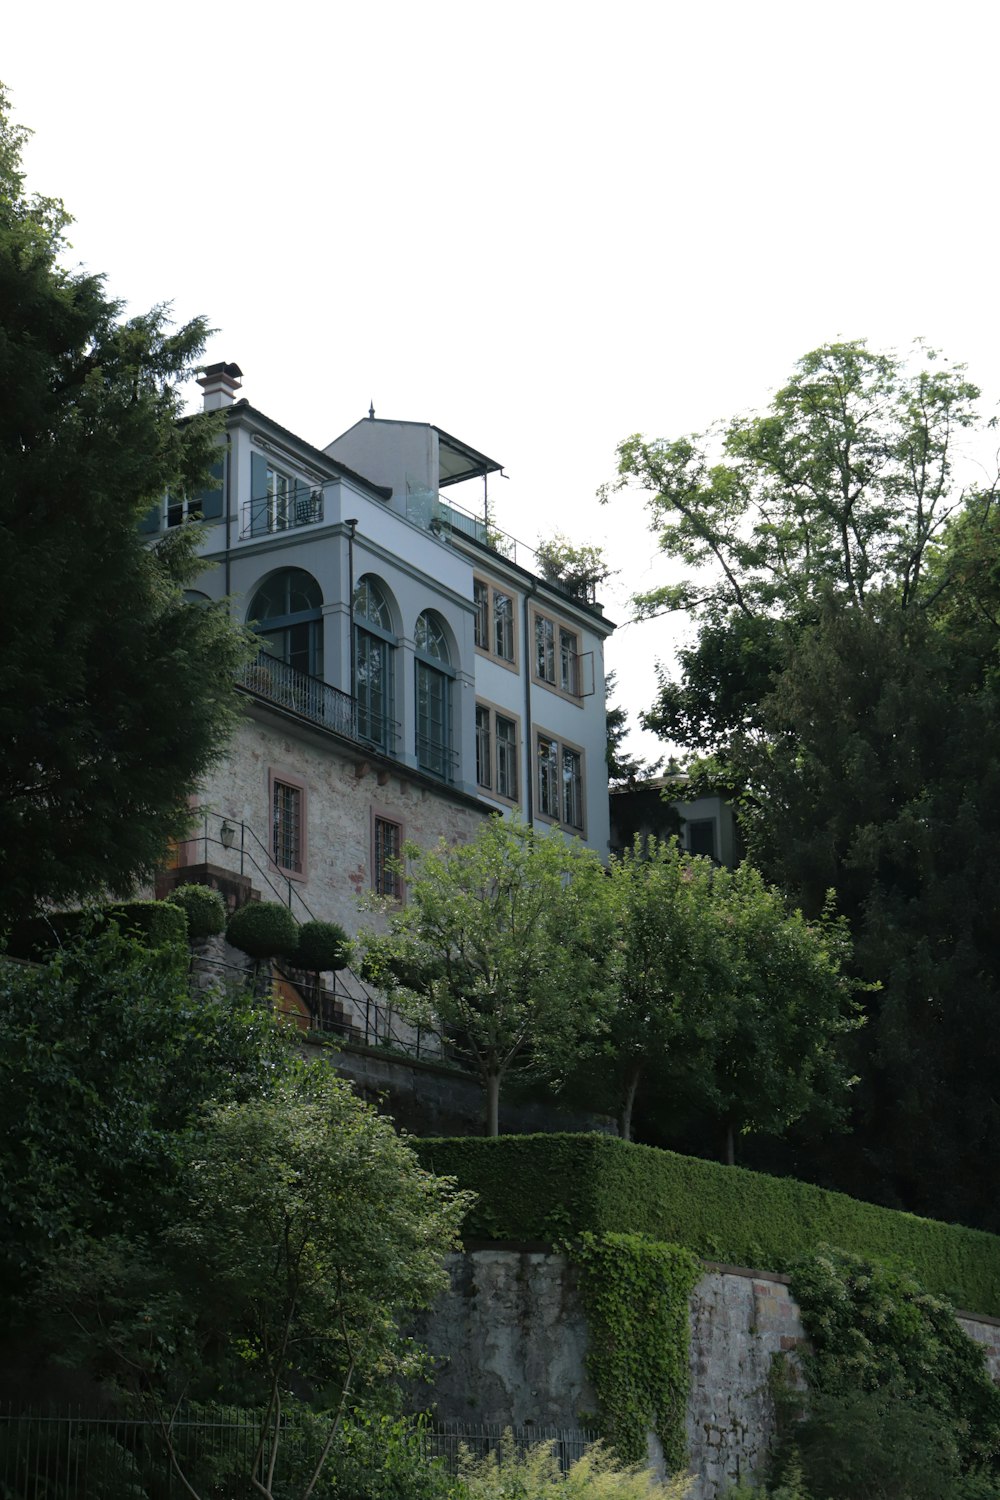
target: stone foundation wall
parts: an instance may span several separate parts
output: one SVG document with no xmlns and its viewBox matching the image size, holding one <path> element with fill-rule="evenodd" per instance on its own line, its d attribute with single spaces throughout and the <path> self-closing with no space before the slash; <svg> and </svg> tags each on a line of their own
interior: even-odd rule
<svg viewBox="0 0 1000 1500">
<path fill-rule="evenodd" d="M 451 1257 L 452 1287 L 417 1332 L 437 1361 L 435 1388 L 416 1397 L 423 1406 L 433 1402 L 443 1419 L 517 1425 L 586 1426 L 597 1405 L 585 1368 L 587 1329 L 574 1268 L 561 1257 L 540 1250 L 482 1249 Z M 785 1277 L 725 1266 L 708 1266 L 690 1296 L 691 1390 L 687 1420 L 690 1465 L 696 1481 L 690 1500 L 716 1500 L 731 1483 L 753 1480 L 766 1455 L 775 1427 L 768 1377 L 774 1355 L 787 1355 L 793 1367 L 806 1337 Z M 963 1316 L 959 1320 L 967 1333 L 984 1345 L 991 1374 L 1000 1381 L 1000 1322 Z"/>
</svg>

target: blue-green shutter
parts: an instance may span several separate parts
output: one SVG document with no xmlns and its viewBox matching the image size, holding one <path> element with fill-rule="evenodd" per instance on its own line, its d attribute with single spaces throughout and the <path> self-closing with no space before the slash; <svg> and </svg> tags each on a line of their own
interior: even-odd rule
<svg viewBox="0 0 1000 1500">
<path fill-rule="evenodd" d="M 250 525 L 251 536 L 266 534 L 268 530 L 267 489 L 267 461 L 261 454 L 251 453 L 251 478 Z"/>
<path fill-rule="evenodd" d="M 212 464 L 210 472 L 214 484 L 198 493 L 196 505 L 205 521 L 219 521 L 223 514 L 223 489 L 224 461 L 220 459 Z"/>
</svg>

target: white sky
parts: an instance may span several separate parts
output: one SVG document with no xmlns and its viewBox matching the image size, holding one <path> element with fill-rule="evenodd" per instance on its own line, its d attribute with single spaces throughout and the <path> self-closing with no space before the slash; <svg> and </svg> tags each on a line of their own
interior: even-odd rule
<svg viewBox="0 0 1000 1500">
<path fill-rule="evenodd" d="M 530 544 L 560 529 L 577 541 L 602 543 L 620 576 L 603 590 L 608 616 L 625 622 L 629 594 L 664 577 L 637 498 L 600 509 L 593 492 L 613 474 L 615 445 L 627 433 L 672 437 L 765 402 L 803 352 L 832 337 L 858 337 L 902 349 L 918 334 L 967 364 L 991 404 L 1000 394 L 996 321 L 997 7 L 953 1 L 639 3 L 402 3 L 398 0 L 215 4 L 50 0 L 5 11 L 1 70 L 19 122 L 36 131 L 26 155 L 29 188 L 65 199 L 75 255 L 134 310 L 172 300 L 179 321 L 204 312 L 216 328 L 206 358 L 239 362 L 249 401 L 320 447 L 366 413 L 433 422 L 503 463 L 510 478 L 490 484 L 497 524 Z M 655 658 L 669 654 L 677 622 L 654 622 L 617 631 L 606 653 L 631 716 L 653 700 Z M 652 737 L 635 735 L 635 748 L 660 753 Z"/>
</svg>

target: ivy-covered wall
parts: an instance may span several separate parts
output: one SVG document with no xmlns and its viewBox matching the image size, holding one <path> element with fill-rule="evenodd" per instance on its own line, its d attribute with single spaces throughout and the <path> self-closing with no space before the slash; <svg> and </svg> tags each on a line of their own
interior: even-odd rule
<svg viewBox="0 0 1000 1500">
<path fill-rule="evenodd" d="M 596 1135 L 537 1135 L 516 1137 L 427 1139 L 414 1142 L 426 1166 L 479 1194 L 465 1226 L 466 1238 L 552 1244 L 587 1232 L 639 1234 L 684 1247 L 703 1259 L 781 1271 L 823 1242 L 863 1256 L 910 1267 L 921 1285 L 968 1311 L 1000 1316 L 1000 1237 L 889 1210 L 790 1179 L 782 1179 Z"/>
</svg>

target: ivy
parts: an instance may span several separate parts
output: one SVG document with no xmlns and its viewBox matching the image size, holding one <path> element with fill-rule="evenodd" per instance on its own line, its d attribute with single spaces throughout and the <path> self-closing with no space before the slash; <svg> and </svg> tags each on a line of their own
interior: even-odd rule
<svg viewBox="0 0 1000 1500">
<path fill-rule="evenodd" d="M 620 1458 L 629 1464 L 646 1461 L 648 1430 L 658 1434 L 668 1470 L 674 1474 L 686 1464 L 685 1418 L 690 1384 L 689 1351 L 689 1295 L 702 1271 L 696 1256 L 678 1246 L 657 1242 L 638 1235 L 585 1233 L 569 1247 L 570 1256 L 580 1270 L 582 1300 L 589 1327 L 587 1369 L 597 1395 L 604 1431 Z"/>
</svg>

